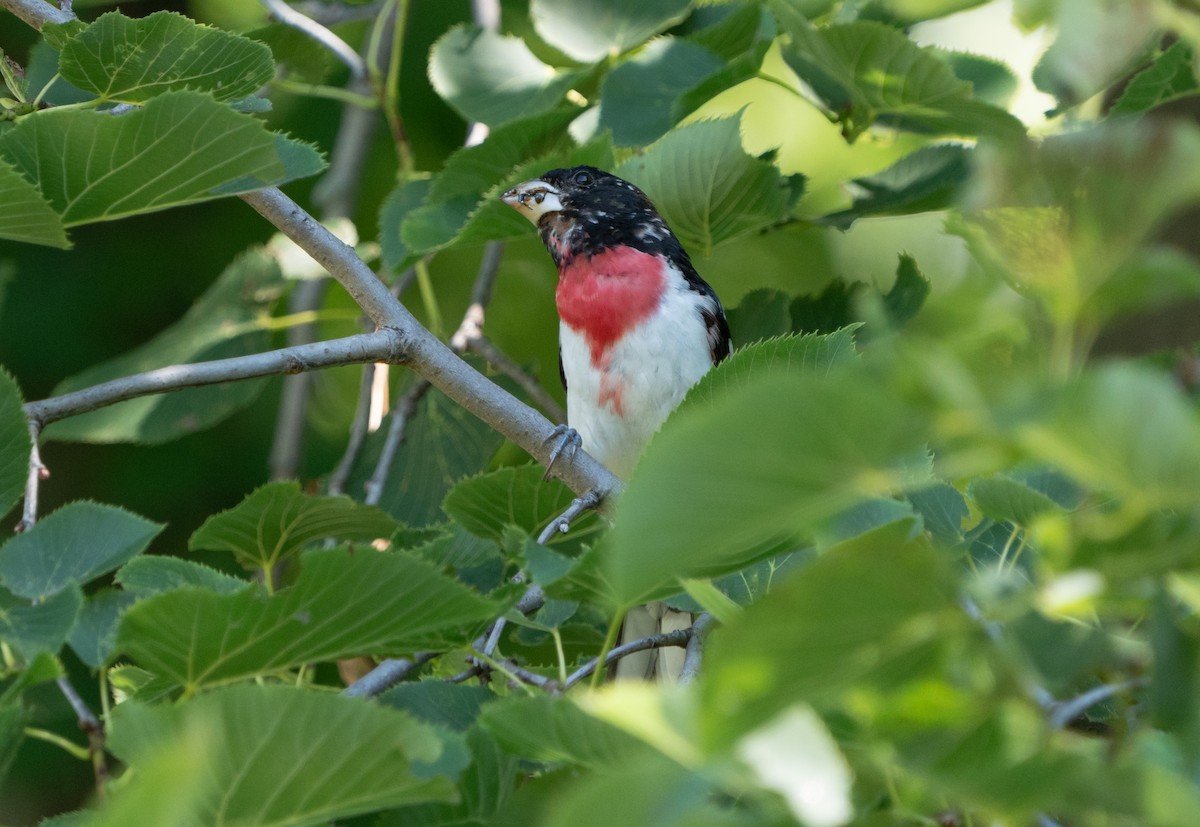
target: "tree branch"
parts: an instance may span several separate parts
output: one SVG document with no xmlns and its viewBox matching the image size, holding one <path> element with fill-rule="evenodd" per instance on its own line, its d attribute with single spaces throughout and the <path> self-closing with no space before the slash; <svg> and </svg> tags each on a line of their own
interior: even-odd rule
<svg viewBox="0 0 1200 827">
<path fill-rule="evenodd" d="M 696 630 L 695 626 L 650 636 L 623 644 L 610 650 L 603 661 L 605 667 L 626 656 L 644 650 L 671 646 L 686 647 Z M 569 675 L 563 687 L 565 691 L 595 672 L 598 659 L 593 659 Z"/>
<path fill-rule="evenodd" d="M 441 654 L 437 652 L 423 652 L 414 654 L 413 658 L 387 659 L 383 661 L 369 673 L 343 690 L 340 694 L 349 697 L 374 697 L 406 679 L 424 664 Z"/>
<path fill-rule="evenodd" d="M 260 0 L 272 16 L 281 23 L 298 30 L 319 43 L 334 54 L 349 69 L 355 80 L 365 78 L 367 73 L 366 67 L 361 57 L 343 40 L 323 25 L 289 6 L 284 0 Z"/>
<path fill-rule="evenodd" d="M 62 676 L 57 679 L 56 683 L 77 717 L 79 727 L 87 736 L 89 745 L 88 750 L 92 762 L 97 794 L 102 796 L 108 776 L 108 772 L 105 755 L 105 730 L 103 725 L 91 710 L 66 677 Z"/>
<path fill-rule="evenodd" d="M 374 471 L 366 484 L 365 504 L 377 505 L 380 500 L 395 457 L 404 441 L 408 423 L 416 411 L 417 405 L 430 388 L 430 383 L 423 379 L 418 379 L 391 412 L 388 432 Z"/>
<path fill-rule="evenodd" d="M 169 366 L 125 377 L 59 396 L 24 404 L 24 411 L 28 419 L 40 428 L 52 422 L 134 398 L 186 388 L 279 374 L 294 373 L 332 366 L 380 361 L 402 362 L 403 356 L 396 330 L 382 330 L 376 332 L 245 356 L 184 365 Z"/>
<path fill-rule="evenodd" d="M 27 531 L 33 527 L 37 520 L 40 482 L 49 476 L 48 470 L 42 461 L 40 455 L 39 441 L 41 428 L 36 422 L 29 421 L 28 426 L 31 439 L 31 444 L 26 484 L 23 501 L 22 518 L 15 529 L 18 533 Z"/>
<path fill-rule="evenodd" d="M 707 635 L 715 625 L 715 620 L 713 616 L 706 612 L 700 614 L 692 624 L 692 634 L 687 643 L 685 656 L 678 682 L 682 685 L 692 683 L 699 673 L 702 661 Z"/>
<path fill-rule="evenodd" d="M 60 24 L 69 22 L 76 17 L 70 11 L 64 11 L 42 0 L 0 0 L 0 4 L 7 8 L 25 23 L 40 31 L 45 23 L 53 23 Z"/>
</svg>

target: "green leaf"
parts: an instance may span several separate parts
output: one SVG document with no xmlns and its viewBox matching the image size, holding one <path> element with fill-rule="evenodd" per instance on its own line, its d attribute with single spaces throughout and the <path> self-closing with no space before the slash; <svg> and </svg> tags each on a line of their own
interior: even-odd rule
<svg viewBox="0 0 1200 827">
<path fill-rule="evenodd" d="M 563 512 L 573 500 L 574 494 L 557 480 L 544 481 L 544 469 L 537 465 L 529 464 L 518 467 L 506 467 L 462 481 L 449 492 L 443 505 L 446 514 L 473 534 L 500 542 L 508 526 L 518 526 L 531 536 L 537 536 L 551 520 Z M 594 530 L 597 523 L 594 515 L 584 515 L 572 525 L 572 535 L 577 538 L 584 529 Z"/>
<path fill-rule="evenodd" d="M 1137 74 L 1129 81 L 1120 97 L 1110 110 L 1111 114 L 1136 114 L 1180 97 L 1195 94 L 1200 90 L 1194 70 L 1193 54 L 1187 43 L 1181 40 L 1171 46 L 1148 67 Z"/>
<path fill-rule="evenodd" d="M 283 66 L 291 78 L 306 83 L 319 84 L 324 80 L 332 64 L 332 54 L 317 40 L 295 27 L 281 23 L 271 23 L 263 27 L 246 32 L 245 37 L 269 46 L 276 66 Z"/>
<path fill-rule="evenodd" d="M 889 16 L 898 24 L 906 26 L 923 21 L 942 17 L 984 4 L 989 0 L 868 0 L 867 7 L 872 13 L 881 12 Z"/>
<path fill-rule="evenodd" d="M 212 748 L 202 752 L 204 773 L 210 778 L 212 794 L 201 797 L 190 823 L 221 825 L 318 825 L 387 807 L 420 801 L 447 800 L 454 796 L 450 778 L 443 774 L 426 775 L 422 768 L 441 759 L 446 745 L 436 730 L 394 709 L 326 693 L 280 686 L 238 686 L 210 692 L 183 705 L 146 706 L 129 701 L 116 707 L 108 746 L 138 774 L 151 768 L 163 747 L 198 731 L 205 733 Z"/>
<path fill-rule="evenodd" d="M 889 292 L 882 296 L 882 303 L 890 328 L 899 328 L 911 320 L 924 304 L 931 290 L 930 282 L 919 270 L 914 259 L 903 252 L 899 257 L 896 280 Z"/>
<path fill-rule="evenodd" d="M 115 578 L 125 590 L 141 598 L 155 595 L 188 586 L 193 586 L 220 594 L 229 594 L 254 586 L 250 582 L 231 576 L 199 563 L 170 556 L 148 556 L 143 555 L 133 559 L 117 571 Z"/>
<path fill-rule="evenodd" d="M 0 516 L 6 514 L 23 494 L 27 476 L 31 445 L 28 427 L 22 408 L 22 396 L 14 378 L 0 367 Z"/>
<path fill-rule="evenodd" d="M 417 178 L 400 183 L 385 199 L 381 206 L 379 218 L 381 255 L 385 267 L 392 273 L 396 273 L 416 262 L 416 257 L 401 237 L 400 232 L 402 224 L 409 214 L 422 205 L 427 199 L 432 181 L 426 178 Z"/>
<path fill-rule="evenodd" d="M 970 53 L 950 51 L 936 53 L 944 60 L 948 62 L 957 77 L 971 83 L 974 97 L 985 102 L 1001 108 L 1007 108 L 1020 87 L 1020 80 L 1009 66 L 1002 62 L 989 57 Z"/>
<path fill-rule="evenodd" d="M 5 777 L 20 750 L 24 737 L 25 728 L 27 724 L 27 711 L 19 705 L 0 707 L 0 778 Z"/>
<path fill-rule="evenodd" d="M 877 122 L 920 133 L 952 135 L 987 135 L 1010 138 L 1025 134 L 1021 122 L 1003 110 L 971 98 L 971 84 L 956 77 L 951 67 L 934 53 L 921 48 L 900 31 L 879 23 L 862 21 L 816 29 L 779 0 L 771 5 L 782 27 L 793 38 L 782 52 L 787 63 L 816 93 L 843 124 L 843 131 L 851 140 Z"/>
<path fill-rule="evenodd" d="M 102 589 L 86 598 L 77 622 L 71 632 L 68 641 L 72 649 L 84 663 L 93 669 L 100 669 L 114 653 L 117 626 L 120 614 L 135 602 L 134 595 L 112 589 Z"/>
<path fill-rule="evenodd" d="M 72 585 L 81 585 L 117 568 L 145 549 L 151 540 L 161 532 L 164 526 L 147 520 L 117 507 L 88 502 L 75 502 L 62 507 L 36 523 L 30 530 L 9 539 L 0 549 L 0 579 L 14 594 L 33 599 L 47 598 Z"/>
<path fill-rule="evenodd" d="M 1001 522 L 1009 522 L 1021 526 L 1028 526 L 1042 514 L 1060 511 L 1058 505 L 1046 495 L 1016 480 L 1001 474 L 974 479 L 967 490 L 977 506 L 986 516 Z"/>
<path fill-rule="evenodd" d="M 64 674 L 63 666 L 57 657 L 47 652 L 42 652 L 29 660 L 16 676 L 8 681 L 0 698 L 0 708 L 10 707 L 18 704 L 21 696 L 30 687 L 56 680 Z"/>
<path fill-rule="evenodd" d="M 379 702 L 404 711 L 421 720 L 444 727 L 457 732 L 465 732 L 472 727 L 484 705 L 499 698 L 494 692 L 486 687 L 447 683 L 440 680 L 426 680 L 414 682 L 401 683 L 379 696 Z"/>
<path fill-rule="evenodd" d="M 725 61 L 732 61 L 750 49 L 759 38 L 764 22 L 763 9 L 756 3 L 732 3 L 724 5 L 713 5 L 694 8 L 688 19 L 675 30 L 686 36 L 688 40 L 717 54 Z"/>
<path fill-rule="evenodd" d="M 1160 25 L 1150 0 L 1058 0 L 1056 13 L 1058 36 L 1039 60 L 1031 76 L 1038 88 L 1058 98 L 1061 108 L 1069 108 L 1090 98 L 1120 79 L 1144 53 Z"/>
<path fill-rule="evenodd" d="M 412 526 L 425 526 L 441 523 L 444 518 L 441 505 L 446 493 L 461 479 L 486 467 L 502 443 L 500 435 L 486 423 L 436 390 L 429 390 L 406 426 L 405 440 L 395 455 L 392 472 L 384 484 L 378 505 L 396 518 Z M 382 427 L 373 438 L 368 440 L 350 479 L 349 487 L 365 483 L 373 472 L 387 435 Z"/>
<path fill-rule="evenodd" d="M 118 635 L 119 647 L 143 666 L 190 689 L 270 673 L 307 663 L 363 654 L 403 654 L 460 645 L 472 639 L 486 621 L 501 614 L 506 606 L 483 598 L 419 560 L 404 554 L 361 550 L 354 554 L 335 549 L 307 552 L 296 584 L 267 598 L 247 591 L 223 595 L 187 587 L 140 601 L 125 613 Z"/>
<path fill-rule="evenodd" d="M 575 60 L 588 63 L 626 51 L 683 19 L 690 4 L 688 0 L 612 0 L 601 4 L 580 0 L 531 0 L 529 12 L 538 33 L 545 40 Z"/>
<path fill-rule="evenodd" d="M 240 255 L 179 321 L 134 350 L 92 366 L 60 383 L 53 392 L 60 395 L 114 379 L 171 365 L 250 355 L 270 349 L 272 340 L 268 315 L 287 286 L 275 259 L 262 250 L 253 250 Z M 45 438 L 72 441 L 161 443 L 210 427 L 253 402 L 270 380 L 252 378 L 129 400 L 51 424 L 45 431 Z"/>
<path fill-rule="evenodd" d="M 67 249 L 71 246 L 60 218 L 36 187 L 5 160 L 0 159 L 0 238 Z"/>
<path fill-rule="evenodd" d="M 1138 504 L 1147 509 L 1194 508 L 1196 491 L 1200 489 L 1200 426 L 1193 408 L 1170 379 L 1144 367 L 1131 364 L 1111 364 L 1092 372 L 1056 399 L 1051 417 L 1019 427 L 1018 439 L 1034 455 L 1058 467 L 1086 487 L 1124 495 L 1131 507 Z"/>
<path fill-rule="evenodd" d="M 767 289 L 756 289 L 745 295 L 737 307 L 726 309 L 733 342 L 742 350 L 747 345 L 791 333 L 790 296 L 782 291 Z"/>
<path fill-rule="evenodd" d="M 686 112 L 676 112 L 675 104 L 683 94 L 723 67 L 723 62 L 716 54 L 701 46 L 679 38 L 663 37 L 650 42 L 634 56 L 608 73 L 601 86 L 600 127 L 612 130 L 614 145 L 631 146 L 649 144 L 669 131 Z"/>
<path fill-rule="evenodd" d="M 148 101 L 143 109 L 117 116 L 94 111 L 48 110 L 27 118 L 0 135 L 0 156 L 34 182 L 69 227 L 233 195 L 315 174 L 326 166 L 315 149 L 266 130 L 258 119 L 232 111 L 205 93 L 181 91 L 164 93 Z"/>
<path fill-rule="evenodd" d="M 106 100 L 139 103 L 168 91 L 187 89 L 209 92 L 219 100 L 231 100 L 250 95 L 272 79 L 274 67 L 270 49 L 265 45 L 229 32 L 197 24 L 179 14 L 162 10 L 136 20 L 115 12 L 106 13 L 62 46 L 59 71 L 69 82 Z"/>
<path fill-rule="evenodd" d="M 32 604 L 15 596 L 6 589 L 0 587 L 0 640 L 11 646 L 28 662 L 40 653 L 57 653 L 67 638 L 79 615 L 82 603 L 82 594 L 77 587 L 67 588 L 44 600 Z"/>
<path fill-rule="evenodd" d="M 539 60 L 519 38 L 498 34 L 476 26 L 460 25 L 453 28 L 433 45 L 429 60 L 429 77 L 437 93 L 466 118 L 493 126 L 553 109 L 563 101 L 565 94 L 586 74 L 579 70 L 557 70 Z"/>
<path fill-rule="evenodd" d="M 844 228 L 858 218 L 874 215 L 903 215 L 947 208 L 956 202 L 969 174 L 970 149 L 962 146 L 946 144 L 926 147 L 905 156 L 888 168 L 868 176 L 854 179 L 852 183 L 857 190 L 852 206 L 840 212 L 827 216 L 825 220 Z"/>
<path fill-rule="evenodd" d="M 687 410 L 695 406 L 709 406 L 736 397 L 748 386 L 768 376 L 824 375 L 837 366 L 852 363 L 857 357 L 853 335 L 860 325 L 854 324 L 827 334 L 790 334 L 737 349 L 731 356 L 703 377 L 689 392 L 680 406 L 679 410 Z"/>
<path fill-rule="evenodd" d="M 370 542 L 376 539 L 389 539 L 400 526 L 379 508 L 358 503 L 345 496 L 314 496 L 303 493 L 297 481 L 269 483 L 255 490 L 235 507 L 208 518 L 189 540 L 189 550 L 218 550 L 231 552 L 248 569 L 269 569 L 297 554 L 307 546 L 319 540 Z"/>
<path fill-rule="evenodd" d="M 617 727 L 589 715 L 568 698 L 538 697 L 509 697 L 487 705 L 480 713 L 480 723 L 508 752 L 526 759 L 554 763 L 565 762 L 590 767 L 615 767 L 632 758 L 650 751 L 645 744 Z"/>
<path fill-rule="evenodd" d="M 845 546 L 819 558 L 778 583 L 765 598 L 747 608 L 734 623 L 711 633 L 702 679 L 700 720 L 709 744 L 725 744 L 798 700 L 817 704 L 835 698 L 855 683 L 886 675 L 888 665 L 931 641 L 945 638 L 960 623 L 942 558 L 919 542 L 906 544 L 887 534 L 876 535 L 863 543 Z"/>
<path fill-rule="evenodd" d="M 918 483 L 929 472 L 923 448 L 925 421 L 883 382 L 853 365 L 844 365 L 827 373 L 771 374 L 749 380 L 737 394 L 729 394 L 709 405 L 689 405 L 653 440 L 619 504 L 614 525 L 606 538 L 610 577 L 621 605 L 632 605 L 647 597 L 670 589 L 676 577 L 721 576 L 788 545 L 864 497 L 889 495 Z"/>
<path fill-rule="evenodd" d="M 742 148 L 738 118 L 693 123 L 672 131 L 642 154 L 631 158 L 619 167 L 617 174 L 641 187 L 654 201 L 660 212 L 685 245 L 699 255 L 710 255 L 713 247 L 722 242 L 763 229 L 785 217 L 796 194 L 791 189 L 792 183 L 772 164 L 746 154 Z"/>
<path fill-rule="evenodd" d="M 922 518 L 924 526 L 930 531 L 935 541 L 950 545 L 955 545 L 963 540 L 963 521 L 970 513 L 965 498 L 952 486 L 943 482 L 937 482 L 928 486 L 908 492 L 907 498 L 917 512 Z"/>
</svg>

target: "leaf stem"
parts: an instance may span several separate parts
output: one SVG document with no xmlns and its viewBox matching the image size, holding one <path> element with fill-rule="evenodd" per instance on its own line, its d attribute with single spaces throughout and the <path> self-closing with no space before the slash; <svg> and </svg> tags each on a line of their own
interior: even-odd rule
<svg viewBox="0 0 1200 827">
<path fill-rule="evenodd" d="M 79 745 L 60 735 L 51 731 L 35 727 L 26 727 L 24 731 L 27 736 L 53 744 L 61 748 L 77 759 L 90 762 L 91 756 L 89 749 Z"/>
<path fill-rule="evenodd" d="M 622 608 L 617 610 L 614 614 L 601 649 L 596 661 L 597 666 L 593 672 L 590 684 L 592 688 L 597 688 L 603 680 L 608 653 L 613 647 L 620 630 L 626 611 Z"/>
<path fill-rule="evenodd" d="M 348 89 L 320 84 L 314 84 L 297 81 L 286 78 L 276 78 L 272 83 L 278 89 L 295 94 L 334 100 L 368 109 L 374 109 L 379 107 L 379 101 L 371 96 L 358 94 Z"/>
</svg>

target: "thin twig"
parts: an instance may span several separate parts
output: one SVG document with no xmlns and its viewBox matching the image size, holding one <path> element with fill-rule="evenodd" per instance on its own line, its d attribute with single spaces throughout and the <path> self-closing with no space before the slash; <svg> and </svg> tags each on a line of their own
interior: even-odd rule
<svg viewBox="0 0 1200 827">
<path fill-rule="evenodd" d="M 30 530 L 37 521 L 40 483 L 49 476 L 49 471 L 41 460 L 39 444 L 41 427 L 32 419 L 28 422 L 31 444 L 26 485 L 24 495 L 22 517 L 15 530 L 19 533 Z"/>
<path fill-rule="evenodd" d="M 358 53 L 343 40 L 322 24 L 287 5 L 283 0 L 260 0 L 272 16 L 285 25 L 297 29 L 327 48 L 344 64 L 348 67 L 355 79 L 365 78 L 367 74 L 366 66 Z"/>
<path fill-rule="evenodd" d="M 695 632 L 695 626 L 646 637 L 613 648 L 607 654 L 604 660 L 605 667 L 626 656 L 641 651 L 671 646 L 686 647 Z M 571 674 L 563 686 L 565 691 L 589 676 L 596 670 L 598 658 L 594 658 Z"/>
<path fill-rule="evenodd" d="M 405 394 L 389 415 L 390 419 L 389 428 L 375 468 L 370 478 L 365 485 L 365 502 L 369 505 L 377 505 L 380 500 L 395 457 L 404 441 L 408 425 L 416 411 L 418 404 L 432 386 L 427 380 L 419 379 Z"/>
<path fill-rule="evenodd" d="M 559 533 L 566 534 L 572 522 L 585 511 L 597 509 L 605 500 L 610 492 L 606 489 L 594 488 L 584 493 L 581 497 L 575 498 L 563 512 L 549 523 L 539 536 L 537 541 L 541 545 L 547 545 L 554 535 Z"/>
<path fill-rule="evenodd" d="M 709 613 L 705 612 L 698 615 L 692 625 L 692 634 L 687 643 L 684 660 L 678 680 L 679 685 L 693 683 L 699 673 L 702 661 L 707 636 L 715 624 L 715 619 Z"/>
<path fill-rule="evenodd" d="M 24 411 L 29 421 L 43 427 L 52 422 L 134 398 L 177 390 L 237 380 L 289 373 L 298 373 L 331 366 L 382 361 L 403 362 L 402 344 L 396 330 L 381 330 L 376 332 L 250 355 L 190 364 L 169 366 L 105 382 L 88 388 L 25 404 Z"/>
<path fill-rule="evenodd" d="M 557 680 L 523 668 L 510 659 L 501 663 L 502 669 L 522 682 L 542 689 L 552 694 L 560 694 L 562 690 Z"/>
<path fill-rule="evenodd" d="M 1050 711 L 1048 722 L 1050 728 L 1055 730 L 1064 728 L 1094 705 L 1113 696 L 1146 684 L 1145 679 L 1137 678 L 1118 683 L 1101 685 L 1085 692 L 1074 698 L 1054 704 Z"/>
<path fill-rule="evenodd" d="M 105 730 L 103 725 L 75 689 L 66 676 L 61 676 L 56 680 L 57 685 L 76 715 L 79 727 L 87 736 L 89 745 L 88 750 L 92 762 L 96 788 L 99 795 L 103 795 L 104 787 L 109 775 L 105 755 Z"/>
<path fill-rule="evenodd" d="M 388 659 L 383 661 L 370 672 L 343 690 L 340 694 L 349 697 L 374 697 L 406 679 L 423 665 L 441 654 L 440 652 L 422 652 L 415 654 L 412 658 Z"/>
</svg>

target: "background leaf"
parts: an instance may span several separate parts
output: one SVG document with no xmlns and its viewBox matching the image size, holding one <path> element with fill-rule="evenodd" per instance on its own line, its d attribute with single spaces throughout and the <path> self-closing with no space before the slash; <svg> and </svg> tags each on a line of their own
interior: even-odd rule
<svg viewBox="0 0 1200 827">
<path fill-rule="evenodd" d="M 0 158 L 0 238 L 61 248 L 69 248 L 70 244 L 59 216 L 33 184 L 19 173 L 16 168 Z"/>
<path fill-rule="evenodd" d="M 10 374 L 0 368 L 0 515 L 6 514 L 23 494 L 27 473 L 31 445 L 28 428 L 22 408 L 22 399 L 20 390 Z"/>
<path fill-rule="evenodd" d="M 535 28 L 546 41 L 576 60 L 591 63 L 612 54 L 618 54 L 684 18 L 689 5 L 688 0 L 615 0 L 600 5 L 581 0 L 531 0 L 530 13 Z"/>
</svg>

